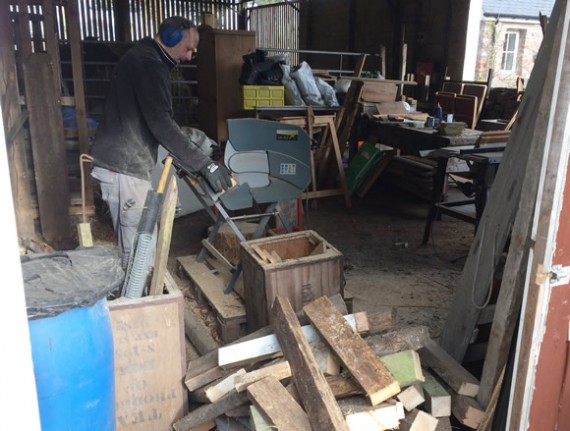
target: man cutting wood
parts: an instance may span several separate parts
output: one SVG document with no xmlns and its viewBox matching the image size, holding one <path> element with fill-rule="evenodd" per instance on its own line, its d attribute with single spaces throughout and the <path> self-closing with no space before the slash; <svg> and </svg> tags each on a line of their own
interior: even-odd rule
<svg viewBox="0 0 570 431">
<path fill-rule="evenodd" d="M 190 60 L 199 43 L 199 36 L 195 23 L 182 17 L 171 17 L 162 22 L 154 38 L 147 37 L 136 43 L 122 58 L 117 65 L 106 102 L 104 114 L 97 131 L 92 151 L 94 162 L 92 176 L 100 182 L 103 199 L 108 203 L 122 256 L 123 267 L 127 266 L 147 193 L 151 186 L 151 172 L 157 161 L 158 145 L 162 145 L 192 172 L 201 174 L 216 193 L 230 187 L 230 175 L 226 168 L 213 160 L 201 150 L 198 144 L 188 139 L 173 119 L 170 71 L 181 62 Z"/>
</svg>

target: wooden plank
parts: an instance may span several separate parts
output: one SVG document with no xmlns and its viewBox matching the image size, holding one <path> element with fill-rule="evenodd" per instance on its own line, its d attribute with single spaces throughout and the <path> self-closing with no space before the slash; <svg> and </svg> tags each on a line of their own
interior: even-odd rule
<svg viewBox="0 0 570 431">
<path fill-rule="evenodd" d="M 358 396 L 339 400 L 339 405 L 345 417 L 348 426 L 351 431 L 359 431 L 363 430 L 372 431 L 376 430 L 380 431 L 398 428 L 400 422 L 399 419 L 400 415 L 397 405 L 385 403 L 375 406 L 371 406 L 368 400 L 362 396 Z"/>
<path fill-rule="evenodd" d="M 157 240 L 157 246 L 155 258 L 154 267 L 149 295 L 157 295 L 162 293 L 164 285 L 164 280 L 167 269 L 167 263 L 169 254 L 172 235 L 172 231 L 177 202 L 178 202 L 178 193 L 176 179 L 172 176 L 169 183 L 163 198 L 160 220 L 160 225 Z"/>
<path fill-rule="evenodd" d="M 494 417 L 501 391 L 505 373 L 505 369 L 504 367 L 495 386 L 491 395 L 491 397 L 485 410 L 485 414 L 483 419 L 479 425 L 476 431 L 491 431 L 492 429 Z"/>
<path fill-rule="evenodd" d="M 426 412 L 416 409 L 411 412 L 406 417 L 400 424 L 399 431 L 436 431 L 438 424 L 438 420 Z"/>
<path fill-rule="evenodd" d="M 442 417 L 449 417 L 451 414 L 451 396 L 442 385 L 438 382 L 434 376 L 427 372 L 425 373 L 426 380 L 422 385 L 422 387 L 426 402 L 425 406 L 425 410 L 433 416 L 437 418 Z"/>
<path fill-rule="evenodd" d="M 293 381 L 300 396 L 311 425 L 314 429 L 339 430 L 348 430 L 345 420 L 323 375 L 315 361 L 293 310 L 287 300 L 277 296 L 273 308 L 273 326 L 284 352 L 286 358 L 290 363 L 293 373 Z"/>
<path fill-rule="evenodd" d="M 272 431 L 273 427 L 263 416 L 259 409 L 256 406 L 252 405 L 250 407 L 250 429 L 253 431 Z"/>
<path fill-rule="evenodd" d="M 368 54 L 364 53 L 361 53 L 357 60 L 357 61 L 354 68 L 353 76 L 357 77 L 361 77 L 360 76 L 364 68 L 364 65 L 367 58 Z"/>
<path fill-rule="evenodd" d="M 217 425 L 216 431 L 250 431 L 249 427 L 249 423 L 244 423 L 244 419 L 230 417 L 226 415 L 221 415 L 223 416 L 219 416 L 215 419 L 216 427 Z M 249 412 L 249 408 L 243 411 Z"/>
<path fill-rule="evenodd" d="M 479 388 L 479 381 L 463 367 L 435 342 L 430 340 L 419 351 L 423 364 L 429 367 L 448 385 L 458 394 L 473 397 L 477 396 Z"/>
<path fill-rule="evenodd" d="M 235 384 L 237 378 L 246 374 L 246 370 L 242 368 L 233 372 L 227 376 L 192 393 L 191 394 L 191 400 L 203 403 L 212 403 L 217 401 L 228 395 L 231 391 L 235 389 Z"/>
<path fill-rule="evenodd" d="M 445 417 L 443 418 L 439 418 L 437 427 L 435 431 L 453 431 L 449 417 Z"/>
<path fill-rule="evenodd" d="M 226 320 L 243 318 L 245 315 L 245 306 L 239 297 L 234 293 L 226 295 L 223 291 L 225 287 L 222 280 L 214 275 L 208 267 L 203 263 L 197 262 L 194 255 L 190 256 L 182 256 L 177 259 L 180 265 L 204 295 L 215 310 L 220 316 Z"/>
<path fill-rule="evenodd" d="M 227 411 L 242 405 L 248 402 L 247 394 L 243 392 L 239 393 L 233 390 L 230 394 L 214 403 L 203 405 L 192 411 L 182 418 L 173 424 L 173 428 L 177 431 L 189 431 L 205 423 L 214 419 Z"/>
<path fill-rule="evenodd" d="M 523 261 L 523 267 L 527 272 L 524 284 L 516 285 L 516 289 L 524 291 L 514 371 L 510 404 L 510 428 L 515 429 L 548 429 L 565 428 L 570 421 L 568 403 L 568 307 L 569 285 L 551 272 L 556 265 L 568 267 L 568 187 L 568 115 L 570 91 L 568 54 L 570 50 L 570 37 L 568 30 L 570 11 L 567 2 L 559 1 L 554 6 L 539 55 L 521 104 L 522 111 L 535 84 L 542 83 L 542 92 L 534 96 L 550 102 L 550 110 L 538 113 L 540 130 L 535 145 L 544 147 L 545 155 L 534 160 L 538 166 L 534 168 L 541 174 L 535 199 L 532 220 L 532 235 L 524 246 L 529 249 L 530 258 Z M 515 126 L 513 133 L 521 125 L 522 117 Z"/>
<path fill-rule="evenodd" d="M 334 396 L 338 399 L 356 395 L 361 395 L 364 393 L 361 389 L 352 378 L 343 377 L 342 375 L 336 375 L 334 376 L 327 376 L 326 379 L 332 391 Z"/>
<path fill-rule="evenodd" d="M 71 56 L 75 109 L 76 114 L 79 148 L 80 154 L 89 153 L 89 133 L 87 123 L 87 118 L 83 70 L 83 64 L 81 46 L 81 39 L 79 21 L 78 0 L 73 0 L 68 2 L 65 8 L 66 16 L 66 22 L 68 34 L 68 41 Z M 85 201 L 88 206 L 93 205 L 92 179 L 90 175 L 86 175 L 84 180 L 85 182 Z"/>
<path fill-rule="evenodd" d="M 409 349 L 417 350 L 424 346 L 428 340 L 430 340 L 428 328 L 424 326 L 408 326 L 396 329 L 382 334 L 366 337 L 366 341 L 378 356 L 382 356 Z"/>
<path fill-rule="evenodd" d="M 367 176 L 367 177 L 357 191 L 357 196 L 363 198 L 369 191 L 389 165 L 396 151 L 385 151 L 383 155 L 378 163 L 375 167 L 371 174 Z"/>
<path fill-rule="evenodd" d="M 296 431 L 311 431 L 311 426 L 307 414 L 283 386 L 276 377 L 268 376 L 248 386 L 247 391 L 249 398 L 252 402 L 277 429 Z"/>
<path fill-rule="evenodd" d="M 260 360 L 265 359 L 281 352 L 281 346 L 277 336 L 273 334 L 262 337 L 221 347 L 218 352 L 218 365 L 222 367 L 228 367 L 240 365 L 248 363 L 254 363 Z M 319 335 L 312 325 L 304 325 L 301 330 L 306 339 L 309 343 L 318 339 Z M 362 312 L 351 315 L 343 316 L 353 330 L 359 330 L 356 324 L 357 320 L 356 315 L 365 313 Z"/>
<path fill-rule="evenodd" d="M 235 380 L 235 387 L 236 391 L 241 392 L 245 390 L 250 385 L 268 376 L 272 376 L 279 380 L 287 378 L 291 376 L 291 368 L 287 360 L 271 365 L 251 371 L 243 375 L 237 376 Z"/>
<path fill-rule="evenodd" d="M 326 340 L 355 380 L 362 388 L 370 399 L 372 405 L 376 405 L 400 392 L 400 388 L 397 382 L 389 372 L 366 342 L 354 332 L 326 297 L 322 297 L 303 307 L 305 314 L 322 336 Z"/>
<path fill-rule="evenodd" d="M 459 395 L 454 393 L 452 396 L 452 414 L 460 423 L 471 428 L 476 429 L 483 420 L 485 415 L 483 408 L 478 404 L 476 400 L 470 397 Z"/>
<path fill-rule="evenodd" d="M 32 208 L 31 187 L 28 179 L 31 175 L 26 165 L 25 141 L 21 133 L 14 133 L 11 140 L 9 134 L 19 122 L 21 118 L 28 118 L 21 111 L 19 100 L 19 93 L 13 36 L 13 25 L 10 18 L 10 2 L 0 2 L 0 93 L 2 97 L 2 117 L 6 134 L 6 140 L 13 199 L 19 237 L 30 239 L 35 237 L 34 218 L 34 212 Z"/>
<path fill-rule="evenodd" d="M 223 376 L 225 372 L 222 368 L 218 366 L 218 349 L 216 348 L 197 359 L 189 362 L 185 379 L 185 383 L 189 391 L 195 390 Z M 243 337 L 229 344 L 230 345 L 236 344 L 245 341 L 256 339 L 273 333 L 273 327 L 267 326 Z M 347 312 L 346 305 L 342 299 L 341 295 L 338 294 L 331 297 L 331 301 L 341 313 L 346 314 Z M 299 320 L 305 322 L 306 320 L 304 314 L 300 312 Z"/>
<path fill-rule="evenodd" d="M 406 350 L 404 351 L 395 353 L 381 357 L 380 360 L 394 377 L 402 388 L 420 382 L 424 382 L 425 378 L 423 374 L 419 356 L 417 352 L 413 350 Z"/>
<path fill-rule="evenodd" d="M 212 336 L 210 327 L 206 325 L 201 316 L 197 316 L 191 309 L 187 302 L 185 303 L 184 310 L 184 327 L 186 336 L 197 350 L 201 354 L 205 354 L 219 347 L 218 343 Z"/>
<path fill-rule="evenodd" d="M 397 399 L 402 403 L 404 407 L 407 411 L 411 411 L 417 407 L 425 401 L 424 393 L 421 384 L 413 384 L 401 392 L 397 395 Z"/>
<path fill-rule="evenodd" d="M 50 58 L 47 54 L 35 53 L 23 60 L 24 77 L 27 107 L 29 112 L 32 147 L 41 230 L 45 240 L 56 248 L 64 249 L 70 247 L 73 242 L 71 238 L 71 222 L 68 211 L 70 199 L 63 133 L 63 121 L 58 97 L 53 90 L 53 69 Z"/>
<path fill-rule="evenodd" d="M 181 417 L 186 412 L 187 398 L 182 380 L 185 370 L 185 345 L 182 319 L 184 299 L 180 291 L 173 291 L 167 295 L 130 299 L 122 298 L 109 302 L 115 352 L 115 377 L 116 423 L 118 431 L 140 430 L 140 418 L 144 418 L 146 429 L 167 429 L 173 421 Z"/>
<path fill-rule="evenodd" d="M 369 312 L 367 313 L 367 317 L 369 328 L 369 333 L 374 334 L 388 330 L 394 328 L 396 324 L 396 316 L 397 318 L 396 308 L 392 307 L 379 307 L 376 311 L 371 313 Z M 345 296 L 347 296 L 347 291 L 345 288 Z"/>
<path fill-rule="evenodd" d="M 42 9 L 44 29 L 44 35 L 46 50 L 47 53 L 53 62 L 54 72 L 53 80 L 54 78 L 53 86 L 55 93 L 60 97 L 62 92 L 61 73 L 58 40 L 59 38 L 57 32 L 55 18 L 56 13 L 54 0 L 44 0 L 42 3 Z"/>
<path fill-rule="evenodd" d="M 525 176 L 534 174 L 526 174 L 530 164 L 541 165 L 535 161 L 542 160 L 547 140 L 547 125 L 552 115 L 551 108 L 559 89 L 558 72 L 558 54 L 562 51 L 560 39 L 562 25 L 555 24 L 544 39 L 518 113 L 518 120 L 512 130 L 499 168 L 466 262 L 455 293 L 448 317 L 441 336 L 440 345 L 457 360 L 462 360 L 476 325 L 480 309 L 473 304 L 483 305 L 489 293 L 491 277 L 501 257 L 519 206 Z M 532 195 L 534 190 L 525 188 L 525 193 Z M 516 272 L 523 272 L 519 266 Z M 557 18 L 556 23 L 563 22 Z M 488 393 L 489 385 L 485 385 Z"/>
</svg>

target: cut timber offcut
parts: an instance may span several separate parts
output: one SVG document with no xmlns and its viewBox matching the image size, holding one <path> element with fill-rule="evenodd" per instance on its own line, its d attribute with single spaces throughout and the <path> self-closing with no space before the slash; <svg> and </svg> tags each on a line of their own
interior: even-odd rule
<svg viewBox="0 0 570 431">
<path fill-rule="evenodd" d="M 359 384 L 370 399 L 372 405 L 376 405 L 386 400 L 400 392 L 400 387 L 398 383 L 368 345 L 359 335 L 355 333 L 326 297 L 322 297 L 307 305 L 303 309 L 309 319 L 338 356 L 341 361 L 350 372 L 355 381 Z"/>
</svg>

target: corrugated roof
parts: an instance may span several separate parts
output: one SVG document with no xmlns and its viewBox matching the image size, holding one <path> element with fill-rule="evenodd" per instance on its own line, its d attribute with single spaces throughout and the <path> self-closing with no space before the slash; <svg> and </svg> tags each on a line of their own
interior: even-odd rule
<svg viewBox="0 0 570 431">
<path fill-rule="evenodd" d="M 545 15 L 550 16 L 555 0 L 483 0 L 483 12 L 484 16 L 493 16 L 538 19 L 539 12 Z"/>
</svg>

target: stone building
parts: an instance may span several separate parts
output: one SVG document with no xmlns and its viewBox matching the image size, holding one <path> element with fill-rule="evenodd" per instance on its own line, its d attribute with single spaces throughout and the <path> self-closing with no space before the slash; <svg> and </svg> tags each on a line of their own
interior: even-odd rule
<svg viewBox="0 0 570 431">
<path fill-rule="evenodd" d="M 517 76 L 521 76 L 526 82 L 532 70 L 543 36 L 539 18 L 539 14 L 550 16 L 555 0 L 483 0 L 483 6 L 475 80 L 486 80 L 489 68 L 494 70 L 493 87 L 514 87 Z"/>
</svg>

